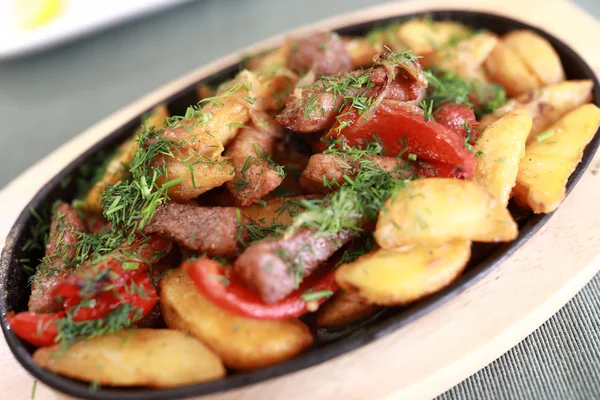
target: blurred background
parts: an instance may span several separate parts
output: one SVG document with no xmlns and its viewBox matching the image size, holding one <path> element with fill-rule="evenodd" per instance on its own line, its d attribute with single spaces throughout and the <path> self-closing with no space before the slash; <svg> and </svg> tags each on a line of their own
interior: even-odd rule
<svg viewBox="0 0 600 400">
<path fill-rule="evenodd" d="M 205 63 L 270 36 L 331 16 L 385 2 L 380 0 L 149 0 L 96 1 L 82 0 L 0 0 L 0 115 L 4 124 L 0 135 L 0 188 L 37 161 L 96 122 L 150 91 Z M 579 5 L 600 19 L 600 0 L 575 0 Z"/>
</svg>

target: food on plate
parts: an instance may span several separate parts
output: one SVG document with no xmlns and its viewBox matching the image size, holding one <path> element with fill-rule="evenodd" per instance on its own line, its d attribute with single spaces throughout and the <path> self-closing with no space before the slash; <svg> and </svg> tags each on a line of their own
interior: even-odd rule
<svg viewBox="0 0 600 400">
<path fill-rule="evenodd" d="M 548 41 L 533 31 L 527 30 L 517 30 L 509 33 L 502 38 L 503 42 L 516 53 L 524 63 L 536 76 L 543 86 L 558 83 L 565 80 L 565 75 L 562 64 L 558 55 L 554 49 Z"/>
<path fill-rule="evenodd" d="M 415 180 L 397 188 L 385 203 L 379 214 L 374 236 L 379 246 L 386 249 L 407 245 L 436 245 L 455 240 L 469 240 L 479 242 L 500 242 L 514 240 L 518 234 L 518 228 L 505 206 L 482 186 L 472 181 L 434 177 L 426 179 Z"/>
<path fill-rule="evenodd" d="M 280 362 L 297 354 L 310 345 L 313 340 L 311 333 L 305 325 L 296 319 L 274 320 L 261 320 L 240 316 L 219 307 L 211 302 L 197 290 L 187 271 L 180 269 L 171 271 L 162 278 L 160 285 L 161 307 L 166 324 L 171 328 L 187 332 L 204 343 L 221 358 L 227 367 L 239 370 L 251 370 Z"/>
<path fill-rule="evenodd" d="M 336 273 L 336 279 L 345 291 L 362 299 L 364 303 L 390 306 L 407 304 L 425 296 L 438 291 L 453 281 L 464 269 L 469 259 L 471 251 L 471 242 L 467 240 L 452 240 L 442 244 L 424 246 L 418 245 L 375 250 L 359 258 L 355 261 L 340 267 Z"/>
<path fill-rule="evenodd" d="M 490 80 L 503 86 L 508 96 L 513 97 L 535 90 L 541 86 L 540 82 L 537 77 L 527 66 L 523 60 L 521 60 L 514 50 L 502 41 L 499 41 L 493 49 L 484 64 L 485 71 Z"/>
<path fill-rule="evenodd" d="M 522 95 L 514 99 L 510 99 L 502 106 L 498 108 L 493 112 L 482 117 L 480 121 L 480 125 L 483 129 L 509 112 L 515 112 L 528 114 L 532 119 L 533 124 L 528 137 L 528 142 L 535 139 L 536 136 L 548 128 L 568 112 L 583 104 L 588 103 L 591 99 L 593 84 L 592 80 L 570 80 L 551 85 Z"/>
<path fill-rule="evenodd" d="M 134 329 L 79 341 L 67 349 L 62 349 L 60 344 L 38 349 L 33 356 L 34 361 L 39 365 L 51 371 L 84 381 L 93 381 L 102 385 L 121 386 L 145 386 L 164 388 L 203 382 L 218 379 L 224 376 L 226 371 L 219 357 L 193 337 L 179 330 L 159 329 Z"/>
<path fill-rule="evenodd" d="M 360 298 L 350 293 L 343 291 L 339 291 L 318 309 L 316 319 L 317 325 L 321 327 L 327 327 L 331 328 L 342 327 L 349 324 L 361 321 L 373 315 L 382 308 L 373 304 L 363 302 Z"/>
<path fill-rule="evenodd" d="M 520 163 L 525 153 L 526 142 L 532 125 L 532 119 L 527 114 L 509 113 L 487 127 L 480 135 L 474 147 L 474 151 L 478 154 L 474 181 L 483 187 L 498 200 L 500 204 L 507 207 L 512 190 L 515 185 Z"/>
<path fill-rule="evenodd" d="M 518 226 L 509 211 L 519 206 L 535 213 L 552 212 L 564 198 L 566 183 L 600 124 L 600 110 L 590 103 L 593 81 L 567 80 L 558 56 L 545 39 L 526 29 L 499 36 L 454 22 L 415 18 L 375 28 L 362 37 L 323 32 L 285 39 L 279 47 L 244 59 L 239 70 L 220 82 L 199 83 L 193 91 L 198 99 L 180 115 L 169 116 L 166 105 L 156 107 L 112 154 L 99 154 L 80 169 L 74 196 L 32 211 L 34 222 L 31 237 L 23 247 L 24 254 L 43 254 L 36 268 L 22 265 L 32 281 L 28 309 L 12 310 L 6 317 L 13 333 L 36 348 L 33 361 L 47 370 L 82 381 L 109 386 L 175 387 L 222 378 L 230 372 L 254 370 L 281 363 L 320 343 L 322 333 L 332 328 L 337 336 L 348 327 L 380 318 L 385 307 L 409 305 L 450 285 L 467 266 L 480 243 L 510 242 L 519 236 Z"/>
<path fill-rule="evenodd" d="M 535 141 L 527 145 L 525 155 L 520 164 L 514 194 L 515 198 L 519 204 L 529 207 L 536 213 L 548 213 L 555 210 L 564 198 L 567 180 L 581 159 L 586 145 L 592 140 L 600 126 L 600 110 L 596 105 L 587 104 L 578 107 L 563 117 L 548 130 L 537 135 Z"/>
</svg>

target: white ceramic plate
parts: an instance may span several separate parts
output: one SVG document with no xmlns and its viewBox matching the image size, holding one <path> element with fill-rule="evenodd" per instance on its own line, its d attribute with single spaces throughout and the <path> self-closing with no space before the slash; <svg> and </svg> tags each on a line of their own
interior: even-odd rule
<svg viewBox="0 0 600 400">
<path fill-rule="evenodd" d="M 56 16 L 39 25 L 29 29 L 24 29 L 19 26 L 18 9 L 17 3 L 28 0 L 0 0 L 0 59 L 13 57 L 36 51 L 112 26 L 137 17 L 190 1 L 191 0 L 121 0 L 117 1 L 109 0 L 60 0 L 62 6 Z"/>
</svg>

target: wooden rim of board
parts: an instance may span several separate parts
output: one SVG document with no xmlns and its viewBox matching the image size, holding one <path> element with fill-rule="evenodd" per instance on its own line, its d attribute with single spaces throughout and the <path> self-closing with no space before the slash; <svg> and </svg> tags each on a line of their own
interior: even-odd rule
<svg viewBox="0 0 600 400">
<path fill-rule="evenodd" d="M 590 168 L 548 223 L 521 248 L 491 273 L 460 294 L 409 325 L 375 342 L 322 364 L 256 385 L 206 397 L 218 399 L 253 399 L 269 398 L 304 399 L 309 391 L 313 399 L 346 398 L 430 398 L 443 392 L 494 360 L 521 340 L 544 322 L 577 293 L 600 269 L 600 216 L 596 213 L 595 200 L 600 198 L 600 186 L 591 171 L 600 161 L 600 156 L 596 156 Z M 563 0 L 552 1 L 536 0 L 525 2 L 518 0 L 454 0 L 451 5 L 442 0 L 429 0 L 387 4 L 332 18 L 295 31 L 295 35 L 419 11 L 452 8 L 497 13 L 538 26 L 561 39 L 576 50 L 596 72 L 600 71 L 600 55 L 595 48 L 594 38 L 600 37 L 600 24 L 571 3 Z M 9 230 L 23 208 L 47 181 L 85 150 L 128 120 L 146 110 L 172 93 L 238 60 L 241 54 L 252 53 L 272 47 L 282 41 L 287 34 L 283 34 L 225 57 L 180 78 L 145 96 L 93 126 L 27 170 L 0 192 L 0 248 L 4 245 Z M 0 341 L 0 386 L 9 399 L 30 397 L 33 379 L 18 365 L 4 341 Z M 45 387 L 38 387 L 36 399 L 65 398 Z"/>
</svg>

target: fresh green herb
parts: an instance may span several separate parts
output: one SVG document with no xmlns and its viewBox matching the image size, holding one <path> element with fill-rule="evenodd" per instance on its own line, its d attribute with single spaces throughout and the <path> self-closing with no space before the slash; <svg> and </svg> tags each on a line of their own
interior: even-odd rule
<svg viewBox="0 0 600 400">
<path fill-rule="evenodd" d="M 464 121 L 463 126 L 465 133 L 464 145 L 465 149 L 466 149 L 478 157 L 483 155 L 483 152 L 479 151 L 475 151 L 474 147 L 470 143 L 473 142 L 477 140 L 474 135 L 473 128 L 469 123 L 468 121 Z"/>
<path fill-rule="evenodd" d="M 104 318 L 93 320 L 77 322 L 73 320 L 73 316 L 77 309 L 77 306 L 74 310 L 58 321 L 57 326 L 58 336 L 57 334 L 56 341 L 61 343 L 63 349 L 67 349 L 74 343 L 80 339 L 114 333 L 130 326 L 141 318 L 140 311 L 130 304 L 124 304 L 113 310 Z"/>
<path fill-rule="evenodd" d="M 333 295 L 335 293 L 331 290 L 320 290 L 322 291 L 310 292 L 306 292 L 301 295 L 302 300 L 306 302 L 308 302 L 318 300 L 323 298 L 327 298 Z"/>
<path fill-rule="evenodd" d="M 89 386 L 89 391 L 94 392 L 98 391 L 101 387 L 101 385 L 100 383 L 96 381 L 92 381 Z"/>
<path fill-rule="evenodd" d="M 417 155 L 413 153 L 410 153 L 408 156 L 408 160 L 412 161 L 416 161 L 417 159 Z"/>
<path fill-rule="evenodd" d="M 265 207 L 266 205 L 266 201 L 261 199 L 262 200 L 259 200 L 255 203 L 258 205 L 262 207 Z"/>
<path fill-rule="evenodd" d="M 363 232 L 363 222 L 375 220 L 385 201 L 397 187 L 406 185 L 406 181 L 393 177 L 393 172 L 383 171 L 370 157 L 381 154 L 381 144 L 377 142 L 370 142 L 363 149 L 350 147 L 343 143 L 339 146 L 333 142 L 324 153 L 333 154 L 358 166 L 354 174 L 349 174 L 344 176 L 345 181 L 338 190 L 329 194 L 323 199 L 302 200 L 298 203 L 307 210 L 294 218 L 293 223 L 286 231 L 285 235 L 291 235 L 297 229 L 301 227 L 307 227 L 315 230 L 318 235 L 331 235 L 346 231 L 358 233 Z"/>
<path fill-rule="evenodd" d="M 498 162 L 502 163 L 506 161 L 506 158 L 504 157 L 500 157 L 502 158 L 499 158 L 495 160 L 494 161 L 494 162 Z"/>
<path fill-rule="evenodd" d="M 536 136 L 536 141 L 539 142 L 545 141 L 554 135 L 554 131 L 551 129 L 546 131 L 545 131 L 537 135 Z"/>
<path fill-rule="evenodd" d="M 363 239 L 355 239 L 348 247 L 343 253 L 340 259 L 336 265 L 336 267 L 352 262 L 359 258 L 361 256 L 369 252 L 373 246 L 374 241 L 372 235 L 370 235 Z"/>
<path fill-rule="evenodd" d="M 122 268 L 125 270 L 137 270 L 139 267 L 139 263 L 135 262 L 126 262 L 122 263 Z"/>
<path fill-rule="evenodd" d="M 424 120 L 427 122 L 433 119 L 433 100 L 423 100 L 420 104 L 420 105 L 424 112 Z"/>
<path fill-rule="evenodd" d="M 31 399 L 34 400 L 35 398 L 36 391 L 37 385 L 37 380 L 34 380 L 31 393 Z"/>
</svg>

